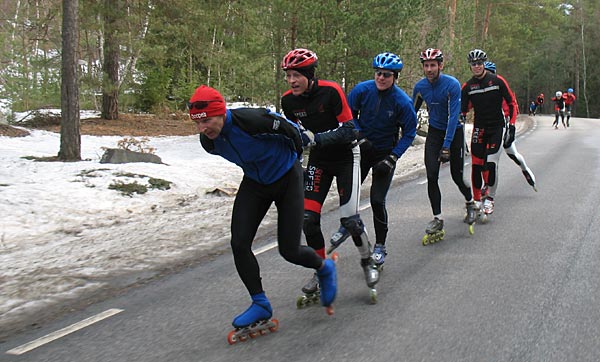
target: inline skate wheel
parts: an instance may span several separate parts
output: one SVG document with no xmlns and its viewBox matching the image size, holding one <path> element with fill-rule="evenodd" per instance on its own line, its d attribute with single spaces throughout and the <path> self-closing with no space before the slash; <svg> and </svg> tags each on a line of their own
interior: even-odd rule
<svg viewBox="0 0 600 362">
<path fill-rule="evenodd" d="M 307 298 L 305 296 L 301 296 L 297 298 L 297 302 L 296 303 L 297 309 L 301 309 L 307 305 Z"/>
<path fill-rule="evenodd" d="M 334 314 L 334 310 L 333 305 L 332 307 L 331 305 L 326 307 L 326 313 L 331 316 L 332 315 Z"/>
<path fill-rule="evenodd" d="M 422 245 L 425 246 L 429 244 L 429 236 L 427 233 L 422 239 Z"/>
<path fill-rule="evenodd" d="M 273 319 L 271 320 L 274 325 L 268 328 L 270 330 L 268 331 L 274 332 L 278 330 L 279 324 L 279 323 L 277 319 Z"/>
<path fill-rule="evenodd" d="M 227 337 L 227 340 L 230 345 L 232 345 L 236 343 L 237 341 L 236 332 L 237 331 L 234 330 L 230 331 Z"/>
<path fill-rule="evenodd" d="M 331 254 L 331 258 L 336 264 L 339 259 L 339 255 L 338 252 L 334 252 Z"/>
<path fill-rule="evenodd" d="M 376 289 L 371 289 L 370 292 L 370 298 L 371 304 L 376 304 L 377 302 L 377 293 Z"/>
<path fill-rule="evenodd" d="M 474 225 L 472 224 L 470 224 L 468 228 L 469 233 L 470 235 L 474 235 Z"/>
</svg>

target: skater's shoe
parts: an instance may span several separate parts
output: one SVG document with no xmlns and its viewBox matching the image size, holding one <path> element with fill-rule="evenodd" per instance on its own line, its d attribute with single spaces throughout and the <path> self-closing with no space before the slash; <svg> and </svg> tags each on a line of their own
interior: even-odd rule
<svg viewBox="0 0 600 362">
<path fill-rule="evenodd" d="M 308 282 L 301 289 L 303 293 L 308 294 L 312 294 L 316 293 L 319 289 L 319 280 L 316 272 L 315 272 Z"/>
<path fill-rule="evenodd" d="M 337 284 L 336 269 L 334 261 L 330 259 L 325 259 L 323 262 L 324 264 L 322 268 L 317 271 L 318 281 L 320 285 L 321 290 L 320 295 L 321 304 L 326 307 L 329 307 L 334 301 L 336 297 L 337 289 Z"/>
<path fill-rule="evenodd" d="M 443 220 L 436 217 L 431 221 L 429 222 L 426 228 L 426 233 L 428 234 L 432 234 L 443 230 L 444 221 Z"/>
<path fill-rule="evenodd" d="M 378 268 L 382 267 L 385 261 L 385 257 L 387 254 L 386 247 L 384 244 L 376 243 L 373 250 L 372 257 L 373 260 L 375 264 Z"/>
<path fill-rule="evenodd" d="M 472 225 L 470 224 L 476 223 L 475 222 L 477 218 L 477 214 L 478 208 L 475 201 L 471 201 L 466 203 L 466 215 L 464 220 L 467 224 Z"/>
<path fill-rule="evenodd" d="M 424 246 L 435 243 L 439 241 L 443 240 L 446 231 L 442 229 L 444 224 L 443 219 L 438 219 L 440 218 L 436 217 L 431 221 L 429 222 L 426 228 L 426 233 L 422 239 L 422 243 Z"/>
<path fill-rule="evenodd" d="M 493 198 L 489 197 L 487 197 L 484 202 L 483 205 L 483 207 L 484 213 L 488 215 L 493 213 L 494 209 L 494 202 Z"/>
<path fill-rule="evenodd" d="M 272 308 L 269 301 L 266 296 L 264 292 L 250 296 L 253 301 L 250 307 L 246 311 L 234 318 L 232 325 L 236 328 L 241 328 L 246 327 L 255 323 L 262 320 L 269 320 L 272 316 Z"/>
<path fill-rule="evenodd" d="M 330 240 L 330 245 L 327 250 L 327 254 L 330 254 L 334 250 L 340 246 L 350 235 L 350 234 L 347 230 L 347 229 L 342 226 L 340 226 L 338 230 L 332 236 Z"/>
<path fill-rule="evenodd" d="M 365 275 L 365 279 L 368 287 L 372 288 L 376 285 L 379 280 L 379 271 L 372 258 L 367 258 L 365 259 L 361 259 L 361 266 Z"/>
</svg>

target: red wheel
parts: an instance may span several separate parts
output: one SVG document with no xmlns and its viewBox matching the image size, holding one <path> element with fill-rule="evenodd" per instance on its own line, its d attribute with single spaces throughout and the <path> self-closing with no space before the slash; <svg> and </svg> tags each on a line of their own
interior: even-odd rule
<svg viewBox="0 0 600 362">
<path fill-rule="evenodd" d="M 326 313 L 331 316 L 332 315 L 334 314 L 334 310 L 333 305 L 332 307 L 331 305 L 326 307 Z"/>
<path fill-rule="evenodd" d="M 337 262 L 339 258 L 339 254 L 337 252 L 333 252 L 335 253 L 332 253 L 331 258 L 334 262 Z"/>
<path fill-rule="evenodd" d="M 227 340 L 230 345 L 232 345 L 236 343 L 237 341 L 237 339 L 235 335 L 236 331 L 235 330 L 231 330 L 233 331 L 230 331 L 227 337 Z"/>
<path fill-rule="evenodd" d="M 262 329 L 259 331 L 260 335 L 263 335 L 267 334 L 267 331 L 264 329 Z"/>
<path fill-rule="evenodd" d="M 249 335 L 250 338 L 256 338 L 259 334 L 259 332 L 250 332 Z"/>
<path fill-rule="evenodd" d="M 273 319 L 271 320 L 274 324 L 274 326 L 270 327 L 269 326 L 269 330 L 272 332 L 275 332 L 278 328 L 279 327 L 279 323 L 277 319 Z"/>
</svg>

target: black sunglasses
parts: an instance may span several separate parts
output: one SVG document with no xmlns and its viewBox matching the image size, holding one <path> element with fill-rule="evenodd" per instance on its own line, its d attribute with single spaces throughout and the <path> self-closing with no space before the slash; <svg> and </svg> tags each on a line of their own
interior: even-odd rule
<svg viewBox="0 0 600 362">
<path fill-rule="evenodd" d="M 210 102 L 214 102 L 212 101 L 196 101 L 194 102 L 188 102 L 187 105 L 189 110 L 196 109 L 200 110 L 204 109 L 208 106 Z"/>
<path fill-rule="evenodd" d="M 473 66 L 477 66 L 484 65 L 484 61 L 480 60 L 476 61 L 470 62 L 470 65 Z"/>
<path fill-rule="evenodd" d="M 383 76 L 384 78 L 388 78 L 394 75 L 394 73 L 392 72 L 387 72 L 381 71 L 377 70 L 379 71 L 375 71 L 375 75 L 378 76 Z"/>
</svg>

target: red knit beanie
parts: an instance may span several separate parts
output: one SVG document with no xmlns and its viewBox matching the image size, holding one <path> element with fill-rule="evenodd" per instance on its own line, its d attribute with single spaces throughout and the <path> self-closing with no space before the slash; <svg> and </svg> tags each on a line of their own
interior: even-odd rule
<svg viewBox="0 0 600 362">
<path fill-rule="evenodd" d="M 218 91 L 205 85 L 200 85 L 195 91 L 189 102 L 189 112 L 192 120 L 198 120 L 204 118 L 226 114 L 226 105 L 223 97 Z"/>
</svg>

